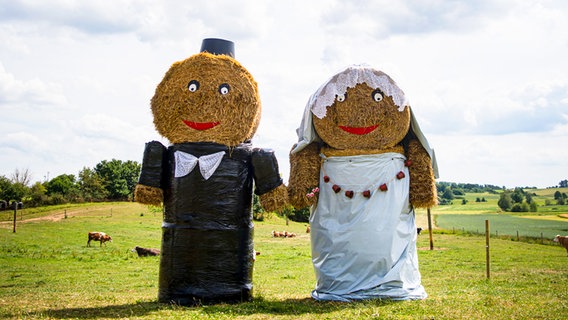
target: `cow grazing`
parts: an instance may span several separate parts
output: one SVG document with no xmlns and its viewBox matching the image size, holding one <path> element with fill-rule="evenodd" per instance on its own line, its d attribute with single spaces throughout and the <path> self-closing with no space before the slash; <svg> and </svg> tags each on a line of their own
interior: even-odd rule
<svg viewBox="0 0 568 320">
<path fill-rule="evenodd" d="M 553 241 L 556 242 L 557 242 L 567 250 L 567 254 L 568 252 L 568 236 L 564 236 L 556 235 L 556 236 Z"/>
<path fill-rule="evenodd" d="M 284 232 L 284 237 L 288 238 L 295 237 L 296 237 L 296 234 L 291 232 L 285 231 Z"/>
<path fill-rule="evenodd" d="M 274 231 L 273 229 L 272 234 L 272 236 L 275 237 L 280 237 L 287 238 L 296 237 L 296 234 L 291 232 L 285 231 L 280 232 L 278 231 Z"/>
<path fill-rule="evenodd" d="M 274 231 L 273 229 L 272 234 L 272 236 L 275 237 L 284 237 L 284 233 L 278 231 Z"/>
<path fill-rule="evenodd" d="M 137 253 L 139 257 L 152 256 L 159 256 L 160 254 L 160 250 L 152 248 L 144 248 L 137 246 L 132 250 L 132 251 Z"/>
<path fill-rule="evenodd" d="M 90 247 L 90 243 L 93 239 L 93 241 L 98 241 L 100 242 L 100 246 L 102 246 L 103 243 L 107 242 L 112 242 L 112 237 L 103 232 L 89 232 L 88 234 L 88 238 L 87 247 Z"/>
</svg>

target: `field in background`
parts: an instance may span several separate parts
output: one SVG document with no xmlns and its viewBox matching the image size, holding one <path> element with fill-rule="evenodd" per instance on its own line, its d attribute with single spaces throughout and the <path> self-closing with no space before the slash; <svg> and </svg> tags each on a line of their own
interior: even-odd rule
<svg viewBox="0 0 568 320">
<path fill-rule="evenodd" d="M 421 274 L 429 297 L 422 301 L 391 302 L 387 301 L 368 301 L 353 303 L 315 302 L 308 295 L 316 283 L 310 257 L 309 235 L 305 233 L 306 224 L 290 222 L 275 216 L 262 222 L 255 222 L 255 249 L 260 252 L 254 270 L 254 298 L 253 302 L 231 305 L 226 304 L 189 308 L 156 303 L 159 257 L 139 258 L 130 251 L 135 245 L 160 248 L 162 213 L 134 203 L 107 203 L 78 206 L 58 207 L 53 211 L 40 211 L 24 216 L 27 221 L 17 223 L 17 233 L 12 233 L 11 221 L 0 222 L 0 318 L 81 319 L 153 319 L 157 318 L 180 319 L 323 319 L 539 319 L 568 319 L 568 276 L 566 251 L 557 245 L 544 245 L 491 238 L 491 279 L 486 279 L 485 237 L 466 234 L 449 234 L 437 229 L 434 235 L 435 250 L 429 251 L 428 234 L 420 234 L 418 243 Z M 105 231 L 113 237 L 113 242 L 101 247 L 96 243 L 91 247 L 86 247 L 88 231 Z M 296 232 L 296 238 L 272 238 L 271 230 Z M 417 217 L 420 224 L 425 220 L 425 212 L 420 212 Z"/>
<path fill-rule="evenodd" d="M 490 221 L 490 231 L 493 236 L 508 236 L 512 239 L 517 240 L 549 242 L 558 234 L 568 235 L 568 205 L 555 205 L 554 194 L 557 191 L 568 193 L 568 188 L 551 188 L 549 189 L 524 189 L 528 192 L 534 193 L 533 199 L 538 205 L 538 212 L 503 212 L 497 205 L 500 194 L 490 193 L 468 193 L 462 197 L 454 199 L 452 205 L 437 206 L 431 210 L 434 227 L 454 232 L 485 234 L 485 219 Z M 427 228 L 426 210 L 418 210 L 417 225 Z M 546 205 L 547 200 L 554 205 Z M 465 198 L 466 203 L 462 204 Z M 477 200 L 486 200 L 482 202 Z"/>
</svg>

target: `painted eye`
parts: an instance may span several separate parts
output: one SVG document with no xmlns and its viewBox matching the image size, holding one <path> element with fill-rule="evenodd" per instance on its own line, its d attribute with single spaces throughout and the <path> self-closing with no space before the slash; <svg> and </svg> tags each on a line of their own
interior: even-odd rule
<svg viewBox="0 0 568 320">
<path fill-rule="evenodd" d="M 347 93 L 343 94 L 340 94 L 336 96 L 336 100 L 339 102 L 343 102 L 345 101 L 347 97 Z"/>
<path fill-rule="evenodd" d="M 220 85 L 218 90 L 220 94 L 225 95 L 229 93 L 230 89 L 230 88 L 229 84 L 225 83 L 224 83 Z"/>
<path fill-rule="evenodd" d="M 200 85 L 198 81 L 196 80 L 191 80 L 188 84 L 188 90 L 191 92 L 196 92 L 199 88 Z"/>
<path fill-rule="evenodd" d="M 375 102 L 379 102 L 382 101 L 384 96 L 383 95 L 382 91 L 379 89 L 375 89 L 372 93 L 372 97 Z"/>
</svg>

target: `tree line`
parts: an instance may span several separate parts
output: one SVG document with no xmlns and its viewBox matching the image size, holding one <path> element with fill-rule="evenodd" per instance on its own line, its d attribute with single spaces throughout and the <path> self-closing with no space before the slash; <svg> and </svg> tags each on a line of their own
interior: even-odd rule
<svg viewBox="0 0 568 320">
<path fill-rule="evenodd" d="M 132 201 L 134 189 L 138 180 L 141 168 L 141 164 L 135 161 L 124 161 L 114 159 L 101 161 L 93 168 L 84 167 L 76 176 L 72 174 L 61 174 L 48 181 L 31 183 L 31 175 L 29 170 L 15 170 L 10 177 L 0 176 L 0 200 L 8 202 L 15 201 L 24 203 L 26 207 L 33 207 L 69 203 L 112 201 Z M 532 199 L 533 193 L 523 191 L 533 187 L 516 188 L 511 191 L 504 187 L 486 184 L 459 183 L 449 182 L 436 182 L 440 205 L 449 204 L 457 197 L 461 198 L 467 193 L 501 193 L 498 205 L 502 210 L 515 212 L 536 211 L 536 205 Z M 306 208 L 301 210 L 290 209 L 283 214 L 295 220 L 306 222 L 310 211 Z M 568 204 L 567 194 L 556 191 L 554 198 L 557 204 Z M 262 216 L 263 211 L 259 204 L 258 199 L 254 199 L 254 214 Z M 568 179 L 559 182 L 559 187 L 568 187 Z M 486 201 L 478 198 L 477 203 Z"/>
<path fill-rule="evenodd" d="M 112 201 L 127 201 L 133 199 L 133 194 L 141 169 L 141 164 L 135 161 L 124 161 L 113 159 L 109 161 L 105 160 L 100 162 L 93 168 L 84 167 L 76 176 L 72 174 L 61 174 L 48 181 L 31 183 L 31 175 L 29 170 L 15 170 L 10 177 L 0 176 L 0 200 L 8 202 L 23 202 L 26 207 L 33 207 L 69 203 Z"/>
</svg>

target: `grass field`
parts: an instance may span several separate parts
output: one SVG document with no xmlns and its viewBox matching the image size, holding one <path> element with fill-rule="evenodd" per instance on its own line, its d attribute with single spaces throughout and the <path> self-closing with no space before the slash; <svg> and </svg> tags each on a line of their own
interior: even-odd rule
<svg viewBox="0 0 568 320">
<path fill-rule="evenodd" d="M 561 234 L 561 235 L 568 234 L 568 219 L 562 219 L 565 221 L 559 221 L 555 219 L 542 219 L 542 217 L 534 217 L 528 218 L 525 216 L 517 216 L 497 214 L 477 214 L 473 215 L 445 214 L 436 217 L 436 225 L 447 230 L 480 233 L 485 233 L 485 220 L 490 221 L 490 233 L 495 236 L 500 235 L 504 235 L 524 237 L 541 238 L 551 241 L 556 235 Z"/>
<path fill-rule="evenodd" d="M 283 319 L 568 319 L 568 275 L 566 251 L 557 245 L 543 245 L 499 239 L 491 239 L 491 279 L 486 279 L 485 238 L 480 236 L 434 233 L 435 250 L 428 250 L 428 235 L 423 233 L 419 238 L 419 257 L 423 283 L 429 295 L 426 300 L 401 302 L 381 301 L 368 301 L 353 303 L 317 302 L 309 298 L 315 279 L 310 257 L 309 235 L 305 233 L 305 224 L 291 222 L 288 226 L 283 219 L 276 217 L 255 224 L 255 249 L 260 252 L 254 270 L 254 298 L 252 302 L 231 305 L 225 304 L 189 308 L 157 303 L 159 257 L 139 258 L 130 251 L 134 246 L 160 247 L 162 214 L 135 203 L 114 203 L 82 206 L 57 207 L 55 211 L 24 213 L 25 222 L 18 221 L 17 232 L 13 234 L 11 221 L 0 222 L 0 318 L 6 319 Z M 105 246 L 86 247 L 87 231 L 105 231 L 113 237 L 113 242 Z M 271 230 L 286 230 L 299 234 L 297 238 L 271 238 Z M 419 214 L 422 222 L 425 215 Z"/>
<path fill-rule="evenodd" d="M 543 238 L 548 242 L 557 234 L 568 234 L 568 205 L 546 205 L 546 201 L 554 203 L 554 193 L 558 191 L 566 193 L 568 188 L 552 188 L 550 189 L 527 189 L 526 191 L 534 194 L 533 199 L 538 205 L 537 212 L 503 212 L 497 204 L 500 195 L 489 193 L 469 193 L 462 197 L 468 202 L 462 205 L 462 199 L 454 199 L 453 204 L 440 206 L 433 208 L 432 213 L 436 228 L 444 229 L 454 232 L 485 233 L 485 220 L 489 220 L 491 235 L 508 235 L 514 238 L 518 237 Z M 425 215 L 425 210 L 419 210 L 419 217 Z M 476 199 L 484 199 L 484 202 L 477 202 Z"/>
</svg>

